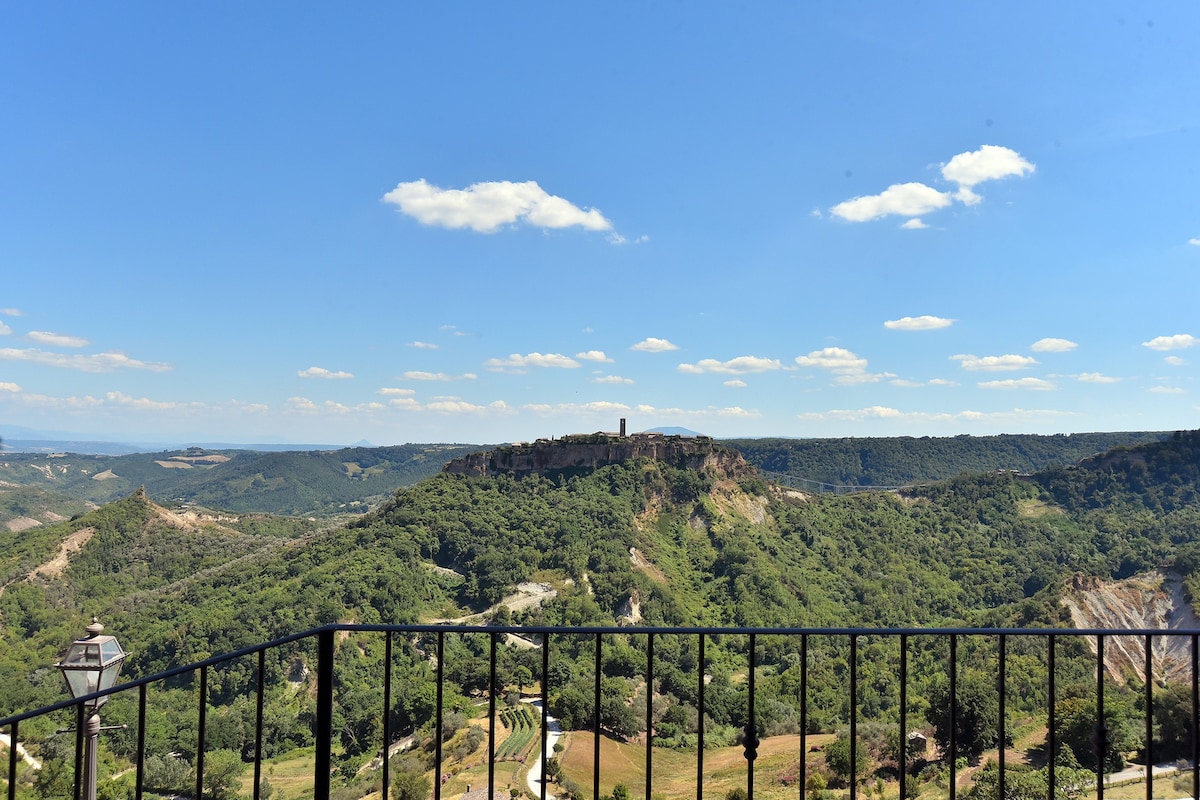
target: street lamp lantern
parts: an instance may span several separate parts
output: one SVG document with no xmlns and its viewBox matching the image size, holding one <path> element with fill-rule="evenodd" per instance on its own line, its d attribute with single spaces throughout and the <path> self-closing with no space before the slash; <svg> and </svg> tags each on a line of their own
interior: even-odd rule
<svg viewBox="0 0 1200 800">
<path fill-rule="evenodd" d="M 105 627 L 94 617 L 92 622 L 86 629 L 89 635 L 72 643 L 63 658 L 55 666 L 61 670 L 73 697 L 78 698 L 114 686 L 126 655 L 115 637 L 101 634 Z M 92 705 L 94 711 L 107 700 L 106 696 L 95 700 Z"/>
</svg>

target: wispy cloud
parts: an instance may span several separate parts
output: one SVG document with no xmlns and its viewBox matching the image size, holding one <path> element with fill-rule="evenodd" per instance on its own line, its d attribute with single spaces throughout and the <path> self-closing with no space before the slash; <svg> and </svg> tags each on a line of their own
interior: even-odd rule
<svg viewBox="0 0 1200 800">
<path fill-rule="evenodd" d="M 1008 371 L 1022 369 L 1039 363 L 1034 357 L 1011 354 L 996 356 L 986 356 L 982 357 L 966 354 L 960 354 L 949 357 L 952 360 L 959 361 L 962 368 L 971 371 Z"/>
<path fill-rule="evenodd" d="M 582 360 L 605 363 L 610 363 L 614 360 L 607 356 L 603 351 L 597 350 L 591 350 L 577 353 L 575 357 Z"/>
<path fill-rule="evenodd" d="M 377 394 L 385 396 L 397 396 L 406 397 L 415 395 L 415 390 L 408 388 L 384 387 L 377 390 Z"/>
<path fill-rule="evenodd" d="M 1032 352 L 1068 352 L 1077 348 L 1078 344 L 1070 340 L 1059 338 L 1042 338 L 1031 345 Z"/>
<path fill-rule="evenodd" d="M 457 229 L 467 228 L 482 233 L 491 233 L 520 222 L 543 229 L 578 227 L 596 231 L 611 231 L 613 225 L 596 209 L 583 209 L 560 197 L 549 194 L 534 181 L 519 182 L 501 181 L 475 183 L 464 189 L 444 189 L 422 180 L 403 182 L 382 197 L 383 201 L 397 206 L 400 212 L 426 225 Z"/>
<path fill-rule="evenodd" d="M 932 412 L 905 412 L 887 406 L 873 406 L 860 409 L 835 409 L 823 412 L 806 412 L 796 415 L 802 420 L 820 422 L 838 421 L 843 422 L 859 422 L 876 419 L 912 422 L 921 424 L 959 422 L 982 423 L 1004 423 L 1037 421 L 1071 416 L 1073 412 L 1016 408 L 1010 411 L 992 412 L 982 412 L 967 410 L 952 413 Z"/>
<path fill-rule="evenodd" d="M 728 387 L 735 388 L 745 388 L 749 385 L 745 381 L 738 379 L 731 379 L 723 382 L 723 385 Z"/>
<path fill-rule="evenodd" d="M 334 380 L 350 379 L 354 377 L 352 373 L 341 371 L 331 371 L 321 367 L 313 366 L 297 372 L 297 376 L 303 378 L 327 379 Z"/>
<path fill-rule="evenodd" d="M 506 358 L 492 358 L 485 362 L 485 366 L 490 370 L 495 371 L 523 372 L 529 367 L 548 368 L 577 368 L 581 366 L 579 362 L 567 356 L 556 353 L 543 354 L 535 352 L 525 355 L 511 354 Z"/>
<path fill-rule="evenodd" d="M 1193 237 L 1188 240 L 1188 244 L 1194 246 L 1200 246 L 1200 237 Z"/>
<path fill-rule="evenodd" d="M 1169 336 L 1159 336 L 1142 343 L 1142 346 L 1157 351 L 1165 351 L 1188 348 L 1193 346 L 1200 342 L 1200 339 L 1190 334 L 1177 334 Z"/>
<path fill-rule="evenodd" d="M 473 380 L 477 379 L 477 375 L 473 373 L 466 373 L 456 376 L 441 372 L 415 371 L 407 371 L 402 374 L 402 378 L 410 380 L 425 381 L 441 381 L 445 382 L 459 380 Z"/>
<path fill-rule="evenodd" d="M 1044 391 L 1053 390 L 1057 388 L 1053 382 L 1038 378 L 1027 377 L 1018 379 L 1007 379 L 978 382 L 978 387 L 984 389 L 1011 390 L 1031 390 Z"/>
<path fill-rule="evenodd" d="M 1096 372 L 1082 373 L 1076 376 L 1076 379 L 1082 382 L 1089 383 L 1109 384 L 1118 382 L 1122 379 L 1109 376 Z"/>
<path fill-rule="evenodd" d="M 18 384 L 10 382 L 0 382 L 0 391 L 15 393 L 23 391 Z"/>
<path fill-rule="evenodd" d="M 752 356 L 741 356 L 723 362 L 715 359 L 703 359 L 694 364 L 682 363 L 677 366 L 678 371 L 687 374 L 703 374 L 707 373 L 726 374 L 749 374 L 782 369 L 783 365 L 779 360 Z"/>
<path fill-rule="evenodd" d="M 30 331 L 25 338 L 36 343 L 59 347 L 78 348 L 87 346 L 90 342 L 86 339 L 80 337 L 65 335 L 42 331 Z"/>
<path fill-rule="evenodd" d="M 668 340 L 654 337 L 649 337 L 631 346 L 631 350 L 642 352 L 651 352 L 653 353 L 671 351 L 679 349 L 679 347 Z"/>
<path fill-rule="evenodd" d="M 591 379 L 591 382 L 599 384 L 630 385 L 635 383 L 633 379 L 623 377 L 616 375 L 609 375 L 605 376 L 602 376 Z"/>
<path fill-rule="evenodd" d="M 913 331 L 935 330 L 950 327 L 956 320 L 929 315 L 915 316 L 908 316 L 883 322 L 885 328 L 890 330 Z"/>
<path fill-rule="evenodd" d="M 12 329 L 7 325 L 0 320 L 0 335 L 9 335 L 12 333 Z"/>
<path fill-rule="evenodd" d="M 1164 386 L 1155 386 L 1148 389 L 1148 392 L 1177 395 L 1186 394 L 1186 390 L 1180 387 Z"/>
<path fill-rule="evenodd" d="M 24 315 L 22 311 L 16 308 L 9 307 L 5 308 L 0 308 L 0 314 L 7 316 L 20 317 Z"/>
<path fill-rule="evenodd" d="M 89 355 L 52 353 L 36 349 L 0 348 L 0 360 L 13 360 L 71 369 L 92 373 L 101 373 L 110 372 L 120 369 L 133 369 L 160 372 L 170 371 L 173 367 L 168 363 L 147 362 L 131 358 L 122 354 L 109 352 Z"/>
<path fill-rule="evenodd" d="M 1163 361 L 1169 365 L 1174 366 L 1184 366 L 1188 363 L 1187 360 L 1179 356 L 1165 356 Z"/>
<path fill-rule="evenodd" d="M 408 346 L 419 349 L 428 349 L 433 350 L 440 349 L 438 344 L 420 341 L 413 341 Z"/>
</svg>

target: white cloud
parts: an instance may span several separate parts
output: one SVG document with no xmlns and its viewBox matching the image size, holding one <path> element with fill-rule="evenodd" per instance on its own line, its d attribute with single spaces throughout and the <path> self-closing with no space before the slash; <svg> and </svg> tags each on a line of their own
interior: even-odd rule
<svg viewBox="0 0 1200 800">
<path fill-rule="evenodd" d="M 834 384 L 845 386 L 876 382 L 896 377 L 893 373 L 870 373 L 866 372 L 867 360 L 844 348 L 831 347 L 811 352 L 806 356 L 798 356 L 794 359 L 796 364 L 803 367 L 815 367 L 831 371 L 835 375 Z"/>
<path fill-rule="evenodd" d="M 977 384 L 979 388 L 1004 390 L 1021 389 L 1044 391 L 1056 389 L 1056 386 L 1053 382 L 1038 378 L 1030 377 L 1026 378 L 985 381 Z"/>
<path fill-rule="evenodd" d="M 1172 366 L 1183 366 L 1187 364 L 1186 359 L 1178 356 L 1168 356 L 1163 358 L 1164 362 Z"/>
<path fill-rule="evenodd" d="M 634 380 L 616 375 L 609 375 L 593 378 L 591 382 L 599 384 L 608 384 L 629 385 L 634 384 Z"/>
<path fill-rule="evenodd" d="M 26 338 L 37 343 L 60 347 L 77 348 L 87 346 L 90 342 L 84 338 L 41 331 L 30 331 L 26 336 Z"/>
<path fill-rule="evenodd" d="M 423 349 L 429 349 L 433 350 L 440 349 L 438 344 L 420 341 L 412 341 L 409 346 L 414 348 Z"/>
<path fill-rule="evenodd" d="M 906 316 L 899 319 L 884 321 L 884 327 L 891 330 L 917 331 L 941 329 L 951 326 L 956 320 L 929 315 L 923 315 L 915 317 Z"/>
<path fill-rule="evenodd" d="M 597 350 L 591 350 L 578 353 L 574 356 L 579 359 L 589 361 L 610 363 L 614 360 L 607 356 L 603 351 Z"/>
<path fill-rule="evenodd" d="M 746 382 L 739 379 L 732 379 L 723 382 L 723 385 L 728 387 L 735 388 L 745 388 L 749 385 Z"/>
<path fill-rule="evenodd" d="M 0 360 L 15 360 L 94 373 L 110 372 L 119 369 L 138 369 L 156 372 L 170 371 L 173 367 L 167 363 L 146 362 L 130 358 L 122 354 L 108 352 L 90 355 L 75 354 L 71 355 L 46 352 L 36 349 L 0 348 Z"/>
<path fill-rule="evenodd" d="M 1079 346 L 1075 342 L 1060 338 L 1042 338 L 1031 345 L 1032 352 L 1067 352 L 1075 349 Z"/>
<path fill-rule="evenodd" d="M 1188 240 L 1188 244 L 1194 246 L 1200 246 L 1200 237 L 1193 237 Z"/>
<path fill-rule="evenodd" d="M 175 410 L 187 405 L 169 401 L 156 401 L 145 397 L 136 398 L 117 391 L 106 393 L 106 399 L 110 404 L 142 410 Z M 204 404 L 190 404 L 197 408 Z"/>
<path fill-rule="evenodd" d="M 336 380 L 354 378 L 353 374 L 345 371 L 331 371 L 321 367 L 313 366 L 297 372 L 298 377 L 305 378 L 331 379 Z"/>
<path fill-rule="evenodd" d="M 12 333 L 12 329 L 1 321 L 0 322 L 0 335 L 9 335 Z"/>
<path fill-rule="evenodd" d="M 919 218 L 913 218 L 908 220 L 900 225 L 901 229 L 914 230 L 920 230 L 930 227 Z"/>
<path fill-rule="evenodd" d="M 891 385 L 903 388 L 919 388 L 926 385 L 918 381 L 914 381 L 905 379 L 895 379 L 890 381 Z"/>
<path fill-rule="evenodd" d="M 963 369 L 974 371 L 1003 371 L 1016 370 L 1037 364 L 1037 360 L 1032 357 L 1010 354 L 999 356 L 989 356 L 981 357 L 965 354 L 959 354 L 949 357 L 953 360 L 959 361 Z"/>
<path fill-rule="evenodd" d="M 1122 379 L 1109 376 L 1094 371 L 1093 373 L 1082 373 L 1077 376 L 1077 380 L 1082 382 L 1106 384 L 1117 383 Z"/>
<path fill-rule="evenodd" d="M 0 391 L 16 393 L 22 391 L 21 387 L 18 384 L 10 382 L 0 382 Z"/>
<path fill-rule="evenodd" d="M 695 364 L 682 363 L 677 366 L 677 371 L 688 374 L 703 374 L 707 373 L 728 374 L 748 374 L 783 369 L 780 360 L 751 356 L 741 356 L 722 362 L 715 359 L 703 359 Z"/>
<path fill-rule="evenodd" d="M 945 379 L 936 378 L 929 381 L 929 385 L 933 386 L 952 387 L 960 385 L 956 381 Z"/>
<path fill-rule="evenodd" d="M 677 350 L 678 346 L 665 339 L 649 337 L 633 345 L 629 349 L 642 352 L 661 352 Z"/>
<path fill-rule="evenodd" d="M 1177 334 L 1170 336 L 1159 336 L 1151 340 L 1142 343 L 1143 347 L 1159 351 L 1164 351 L 1187 348 L 1200 343 L 1200 339 L 1190 334 Z"/>
<path fill-rule="evenodd" d="M 508 405 L 503 401 L 494 401 L 486 405 L 474 404 L 456 397 L 437 398 L 424 406 L 426 410 L 444 414 L 462 414 L 485 415 L 492 413 L 501 413 L 509 410 Z"/>
<path fill-rule="evenodd" d="M 0 314 L 8 316 L 20 317 L 23 316 L 23 312 L 19 309 L 8 307 L 10 308 L 0 308 Z"/>
<path fill-rule="evenodd" d="M 526 355 L 510 354 L 506 359 L 493 358 L 485 362 L 485 366 L 494 371 L 523 371 L 529 367 L 556 368 L 577 368 L 581 366 L 579 362 L 567 356 L 555 353 L 545 354 L 535 352 Z"/>
<path fill-rule="evenodd" d="M 956 422 L 964 421 L 974 423 L 1011 424 L 1015 422 L 1027 422 L 1072 416 L 1073 412 L 1016 408 L 1011 411 L 993 412 L 987 413 L 969 410 L 953 413 L 915 412 L 904 412 L 888 407 L 875 406 L 857 410 L 837 409 L 822 412 L 807 412 L 796 415 L 802 420 L 819 422 L 860 422 L 871 419 L 884 419 L 922 424 Z"/>
<path fill-rule="evenodd" d="M 843 348 L 829 347 L 818 351 L 812 351 L 806 356 L 797 356 L 794 360 L 798 365 L 806 367 L 816 367 L 830 370 L 837 374 L 853 374 L 863 372 L 868 364 L 867 360 L 858 356 L 852 352 Z"/>
<path fill-rule="evenodd" d="M 377 393 L 384 396 L 398 396 L 407 397 L 415 395 L 415 390 L 407 388 L 382 387 L 377 392 Z"/>
<path fill-rule="evenodd" d="M 1178 395 L 1187 393 L 1184 389 L 1179 387 L 1161 386 L 1155 386 L 1147 390 L 1151 392 L 1155 393 L 1172 394 Z"/>
<path fill-rule="evenodd" d="M 950 195 L 918 182 L 911 182 L 902 184 L 894 184 L 878 195 L 859 196 L 838 204 L 831 208 L 831 213 L 840 218 L 853 222 L 864 222 L 890 215 L 914 217 L 948 206 L 952 201 Z"/>
<path fill-rule="evenodd" d="M 983 145 L 978 150 L 955 155 L 942 169 L 943 178 L 969 190 L 980 182 L 1012 176 L 1023 176 L 1035 171 L 1035 165 L 1027 161 L 1017 152 L 1006 147 L 991 145 Z M 969 205 L 974 203 L 964 200 Z"/>
<path fill-rule="evenodd" d="M 548 194 L 534 181 L 519 182 L 501 181 L 475 183 L 465 189 L 443 189 L 423 180 L 403 182 L 382 197 L 383 201 L 397 206 L 401 213 L 414 218 L 423 224 L 456 229 L 467 228 L 484 233 L 494 233 L 502 227 L 523 221 L 535 227 L 559 229 L 577 226 L 596 231 L 610 231 L 613 225 L 596 209 L 583 210 L 563 198 Z"/>
</svg>

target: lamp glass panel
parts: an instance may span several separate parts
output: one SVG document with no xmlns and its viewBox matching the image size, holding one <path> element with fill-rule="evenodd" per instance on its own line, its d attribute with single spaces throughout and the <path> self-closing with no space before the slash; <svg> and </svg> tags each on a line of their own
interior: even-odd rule
<svg viewBox="0 0 1200 800">
<path fill-rule="evenodd" d="M 61 663 L 70 666 L 97 666 L 101 664 L 101 650 L 98 644 L 80 641 L 72 644 Z"/>
<path fill-rule="evenodd" d="M 63 671 L 73 697 L 80 697 L 98 690 L 98 684 L 101 674 L 99 669 L 68 669 Z"/>
<path fill-rule="evenodd" d="M 102 660 L 106 662 L 116 658 L 124 657 L 125 654 L 115 637 L 102 637 L 100 644 Z"/>
</svg>

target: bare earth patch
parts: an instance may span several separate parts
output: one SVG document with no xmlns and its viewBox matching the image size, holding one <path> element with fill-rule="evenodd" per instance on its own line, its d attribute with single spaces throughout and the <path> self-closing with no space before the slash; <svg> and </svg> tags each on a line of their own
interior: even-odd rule
<svg viewBox="0 0 1200 800">
<path fill-rule="evenodd" d="M 39 576 L 51 578 L 60 576 L 67 567 L 70 556 L 79 552 L 95 533 L 95 528 L 88 527 L 79 530 L 69 536 L 61 544 L 58 554 L 49 561 L 39 566 L 31 573 L 29 577 Z"/>
<path fill-rule="evenodd" d="M 154 462 L 156 464 L 161 467 L 168 469 L 191 469 L 193 464 L 180 461 L 164 460 L 159 460 Z"/>
<path fill-rule="evenodd" d="M 101 481 L 118 478 L 118 476 L 109 469 L 92 476 L 92 480 Z"/>
<path fill-rule="evenodd" d="M 6 530 L 16 533 L 40 526 L 42 523 L 38 520 L 27 517 L 18 517 L 5 523 Z"/>
</svg>

